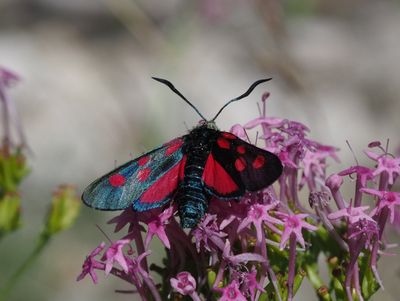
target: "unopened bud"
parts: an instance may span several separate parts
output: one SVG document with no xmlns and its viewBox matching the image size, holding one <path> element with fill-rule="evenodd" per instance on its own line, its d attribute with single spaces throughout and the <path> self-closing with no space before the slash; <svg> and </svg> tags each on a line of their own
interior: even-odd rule
<svg viewBox="0 0 400 301">
<path fill-rule="evenodd" d="M 21 210 L 20 203 L 20 196 L 16 193 L 6 193 L 0 201 L 0 236 L 8 232 L 16 230 L 21 224 L 20 219 L 20 214 Z"/>
<path fill-rule="evenodd" d="M 75 188 L 71 186 L 60 186 L 57 191 L 53 195 L 50 210 L 48 214 L 45 231 L 46 234 L 51 235 L 56 233 L 67 229 L 73 225 L 79 213 L 80 209 L 81 203 L 79 199 L 76 194 Z"/>
</svg>

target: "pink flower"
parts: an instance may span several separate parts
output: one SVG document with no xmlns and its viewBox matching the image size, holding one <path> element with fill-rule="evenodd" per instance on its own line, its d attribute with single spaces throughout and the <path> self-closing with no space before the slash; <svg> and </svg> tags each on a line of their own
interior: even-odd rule
<svg viewBox="0 0 400 301">
<path fill-rule="evenodd" d="M 374 176 L 373 174 L 373 170 L 367 167 L 356 165 L 358 166 L 351 166 L 351 167 L 340 172 L 339 175 L 342 176 L 350 175 L 354 173 L 356 173 L 358 178 L 360 178 L 360 182 L 363 188 L 364 187 L 365 187 L 367 183 L 368 180 L 373 180 Z"/>
<path fill-rule="evenodd" d="M 262 125 L 260 126 L 276 127 L 280 127 L 284 125 L 287 120 L 285 119 L 273 117 L 259 117 L 253 120 L 252 120 L 244 125 L 244 128 L 249 129 L 255 128 L 257 126 Z"/>
<path fill-rule="evenodd" d="M 396 192 L 386 191 L 381 191 L 373 189 L 363 188 L 365 189 L 361 189 L 361 191 L 371 195 L 374 195 L 379 197 L 379 201 L 377 207 L 375 207 L 371 213 L 371 215 L 375 215 L 376 213 L 381 211 L 383 208 L 387 208 L 390 212 L 390 222 L 393 223 L 395 218 L 395 206 L 399 206 L 400 204 L 400 193 Z"/>
<path fill-rule="evenodd" d="M 91 277 L 93 282 L 96 284 L 98 283 L 98 279 L 96 273 L 95 274 L 95 269 L 99 269 L 103 270 L 104 268 L 104 264 L 94 259 L 105 247 L 105 243 L 103 241 L 99 246 L 94 249 L 86 258 L 83 264 L 81 274 L 77 277 L 77 281 L 79 281 L 83 279 L 88 273 Z"/>
<path fill-rule="evenodd" d="M 275 202 L 267 205 L 259 204 L 255 204 L 251 206 L 247 213 L 247 217 L 241 222 L 237 230 L 239 232 L 252 223 L 255 227 L 257 235 L 257 241 L 261 242 L 263 229 L 262 227 L 263 223 L 280 224 L 283 222 L 269 215 L 268 211 L 276 207 L 280 202 Z"/>
<path fill-rule="evenodd" d="M 148 229 L 145 241 L 145 245 L 147 249 L 151 240 L 154 235 L 155 235 L 159 238 L 166 248 L 170 249 L 171 248 L 169 240 L 167 234 L 166 236 L 165 228 L 175 209 L 171 206 L 160 214 L 152 218 L 148 223 Z"/>
<path fill-rule="evenodd" d="M 340 174 L 332 174 L 327 178 L 325 183 L 328 188 L 333 191 L 337 191 L 341 186 L 343 184 L 343 180 Z"/>
<path fill-rule="evenodd" d="M 338 219 L 343 217 L 347 217 L 349 220 L 350 224 L 353 224 L 359 222 L 359 221 L 364 219 L 373 222 L 375 222 L 370 216 L 364 213 L 369 207 L 370 206 L 365 206 L 355 207 L 349 206 L 349 207 L 342 209 L 328 215 L 328 218 L 332 220 Z"/>
<path fill-rule="evenodd" d="M 289 152 L 285 151 L 281 151 L 278 156 L 281 161 L 283 165 L 283 166 L 288 167 L 295 169 L 299 168 L 298 167 L 294 161 L 290 158 L 290 156 Z"/>
<path fill-rule="evenodd" d="M 373 173 L 374 177 L 375 176 L 384 172 L 388 175 L 388 183 L 392 185 L 394 182 L 395 178 L 399 175 L 400 175 L 400 157 L 397 157 L 393 158 L 386 154 L 382 155 L 379 155 L 373 152 L 369 151 L 365 151 L 366 155 L 370 158 L 376 161 L 377 161 L 378 165 L 376 169 Z"/>
<path fill-rule="evenodd" d="M 217 300 L 222 301 L 247 301 L 239 289 L 239 285 L 237 281 L 235 280 L 233 280 L 229 285 L 221 289 L 215 289 L 222 293 L 222 296 Z"/>
<path fill-rule="evenodd" d="M 284 223 L 284 230 L 281 238 L 280 247 L 281 251 L 284 248 L 291 235 L 294 234 L 298 242 L 305 248 L 305 243 L 304 239 L 302 235 L 302 229 L 304 228 L 311 231 L 316 231 L 318 228 L 302 220 L 310 215 L 306 214 L 288 214 L 280 212 L 277 212 L 277 215 L 283 219 Z"/>
<path fill-rule="evenodd" d="M 328 149 L 327 147 L 321 150 L 320 149 L 313 151 L 307 150 L 302 160 L 303 161 L 304 169 L 303 173 L 305 177 L 318 176 L 322 177 L 325 173 L 326 164 L 325 162 L 326 158 L 330 156 L 336 158 L 336 149 L 334 148 Z"/>
<path fill-rule="evenodd" d="M 254 301 L 256 289 L 262 292 L 265 292 L 264 288 L 259 284 L 256 278 L 257 276 L 257 271 L 255 267 L 253 265 L 253 268 L 251 272 L 244 273 L 243 277 L 244 279 L 244 285 L 243 283 L 244 288 L 248 291 L 250 295 L 251 301 Z"/>
<path fill-rule="evenodd" d="M 236 124 L 231 127 L 230 132 L 232 133 L 243 140 L 247 141 L 248 139 L 248 135 L 247 137 L 246 131 L 240 124 Z"/>
<path fill-rule="evenodd" d="M 205 214 L 204 218 L 201 221 L 197 226 L 192 232 L 192 234 L 195 239 L 196 247 L 199 253 L 201 248 L 202 243 L 204 244 L 204 248 L 209 251 L 217 246 L 220 250 L 224 250 L 224 243 L 222 237 L 226 237 L 226 233 L 220 231 L 216 221 L 216 215 Z"/>
<path fill-rule="evenodd" d="M 223 252 L 223 256 L 224 260 L 231 264 L 232 266 L 236 266 L 243 262 L 245 264 L 250 261 L 264 262 L 266 261 L 264 257 L 258 254 L 254 253 L 243 253 L 236 255 L 230 255 L 232 254 L 231 245 L 229 241 L 230 240 L 226 240 L 225 245 Z"/>
<path fill-rule="evenodd" d="M 0 102 L 2 105 L 2 123 L 4 136 L 3 145 L 8 151 L 10 147 L 16 146 L 20 147 L 20 146 L 28 148 L 27 142 L 25 136 L 18 114 L 15 104 L 12 100 L 8 95 L 8 89 L 12 87 L 12 85 L 20 80 L 19 76 L 12 72 L 4 68 L 0 67 Z M 14 132 L 14 128 L 19 141 L 14 141 L 12 133 Z"/>
<path fill-rule="evenodd" d="M 20 78 L 18 75 L 11 71 L 2 67 L 0 67 L 0 89 L 3 87 L 11 87 L 12 85 L 20 80 Z"/>
<path fill-rule="evenodd" d="M 128 271 L 128 265 L 122 250 L 124 246 L 130 243 L 130 240 L 126 239 L 124 240 L 119 240 L 113 243 L 107 250 L 103 256 L 101 260 L 106 262 L 105 265 L 105 274 L 107 275 L 110 273 L 113 266 L 114 262 L 117 262 L 123 269 L 126 274 Z"/>
<path fill-rule="evenodd" d="M 179 293 L 183 295 L 191 295 L 196 289 L 196 282 L 193 276 L 188 272 L 183 271 L 178 274 L 177 274 L 176 278 L 171 278 L 170 281 L 171 286 Z"/>
</svg>

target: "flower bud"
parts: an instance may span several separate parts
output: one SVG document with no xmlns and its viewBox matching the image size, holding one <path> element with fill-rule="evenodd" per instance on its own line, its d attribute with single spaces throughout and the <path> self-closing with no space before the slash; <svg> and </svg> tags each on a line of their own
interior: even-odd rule
<svg viewBox="0 0 400 301">
<path fill-rule="evenodd" d="M 216 272 L 210 268 L 208 269 L 207 270 L 207 278 L 209 287 L 213 287 L 214 285 L 214 283 L 216 279 Z"/>
<path fill-rule="evenodd" d="M 25 157 L 20 150 L 10 153 L 8 149 L 2 148 L 0 151 L 0 193 L 3 194 L 9 192 L 16 192 L 19 185 L 23 178 L 28 174 L 29 170 L 26 165 Z"/>
<path fill-rule="evenodd" d="M 0 201 L 0 236 L 8 232 L 14 231 L 19 227 L 21 223 L 20 218 L 21 207 L 20 206 L 20 196 L 16 193 L 6 193 Z"/>
<path fill-rule="evenodd" d="M 331 177 L 330 175 L 326 181 L 326 185 L 330 188 L 331 191 L 335 191 L 338 190 L 343 183 L 343 181 L 342 177 L 336 174 L 332 174 Z"/>
<path fill-rule="evenodd" d="M 76 219 L 79 213 L 80 209 L 81 203 L 77 195 L 74 187 L 64 185 L 66 186 L 60 186 L 57 191 L 53 195 L 50 210 L 47 218 L 45 232 L 46 234 L 51 235 L 56 233 L 67 229 L 72 226 Z"/>
</svg>

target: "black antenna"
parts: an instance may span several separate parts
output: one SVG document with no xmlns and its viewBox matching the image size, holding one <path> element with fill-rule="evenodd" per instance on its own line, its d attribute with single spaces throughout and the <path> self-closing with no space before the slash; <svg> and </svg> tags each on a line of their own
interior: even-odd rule
<svg viewBox="0 0 400 301">
<path fill-rule="evenodd" d="M 254 89 L 255 87 L 264 82 L 270 81 L 273 78 L 270 78 L 266 79 L 262 79 L 258 80 L 252 84 L 246 92 L 239 96 L 229 101 L 222 107 L 211 121 L 213 122 L 219 115 L 226 106 L 235 101 L 237 101 L 248 96 Z"/>
<path fill-rule="evenodd" d="M 201 118 L 205 121 L 207 121 L 206 119 L 191 102 L 184 97 L 174 86 L 172 83 L 167 80 L 161 78 L 153 77 L 151 78 L 166 85 L 175 93 L 179 96 L 195 110 Z"/>
</svg>

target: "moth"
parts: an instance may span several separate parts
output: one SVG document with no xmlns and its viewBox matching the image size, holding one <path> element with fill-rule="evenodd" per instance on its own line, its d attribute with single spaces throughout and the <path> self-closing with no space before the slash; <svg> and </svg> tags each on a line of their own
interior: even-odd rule
<svg viewBox="0 0 400 301">
<path fill-rule="evenodd" d="M 166 205 L 173 200 L 177 204 L 181 227 L 186 228 L 193 228 L 206 213 L 210 200 L 214 197 L 218 200 L 231 200 L 240 198 L 247 192 L 255 192 L 267 187 L 279 178 L 282 172 L 282 164 L 279 158 L 274 154 L 248 143 L 229 132 L 220 131 L 215 124 L 215 120 L 226 106 L 249 95 L 256 86 L 271 79 L 262 79 L 253 83 L 245 93 L 227 102 L 211 120 L 207 120 L 192 103 L 191 103 L 167 80 L 153 77 L 153 79 L 166 85 L 194 109 L 202 119 L 199 125 L 195 127 L 186 135 L 177 138 L 137 158 L 126 163 L 96 180 L 85 189 L 82 196 L 83 203 L 91 207 L 103 210 L 121 210 L 130 207 L 134 210 L 141 212 Z"/>
</svg>

